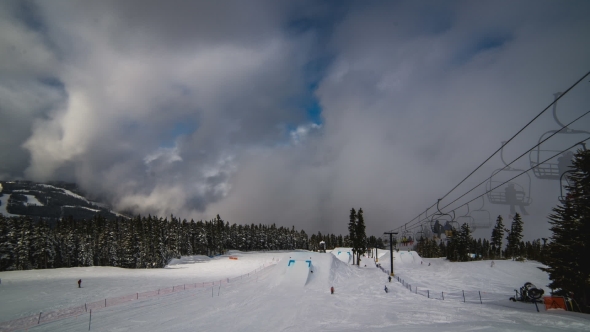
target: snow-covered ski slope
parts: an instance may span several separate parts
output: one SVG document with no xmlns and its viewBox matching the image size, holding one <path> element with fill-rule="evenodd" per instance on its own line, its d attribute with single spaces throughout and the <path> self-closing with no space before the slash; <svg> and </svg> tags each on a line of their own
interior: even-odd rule
<svg viewBox="0 0 590 332">
<path fill-rule="evenodd" d="M 332 253 L 288 252 L 231 253 L 238 260 L 232 260 L 226 255 L 212 258 L 197 256 L 174 261 L 165 269 L 131 270 L 102 267 L 0 272 L 0 322 L 19 317 L 82 304 L 107 298 L 189 283 L 197 283 L 238 277 L 263 265 L 267 266 L 254 274 L 219 284 L 131 301 L 93 311 L 91 323 L 89 313 L 32 327 L 28 331 L 87 331 L 90 322 L 91 331 L 394 331 L 590 331 L 590 316 L 560 311 L 535 311 L 534 305 L 507 301 L 515 289 L 528 280 L 543 288 L 548 282 L 547 276 L 532 262 L 496 261 L 493 268 L 489 262 L 450 263 L 442 259 L 422 259 L 417 254 L 395 253 L 394 271 L 408 283 L 449 293 L 462 289 L 500 295 L 495 301 L 483 301 L 448 299 L 430 299 L 407 288 L 397 281 L 387 282 L 387 275 L 374 266 L 373 258 L 361 257 L 361 267 L 352 266 L 338 258 L 335 249 Z M 379 262 L 386 268 L 389 263 L 388 252 L 379 250 Z M 82 288 L 77 288 L 77 280 L 82 278 Z M 335 295 L 330 294 L 330 286 L 335 287 Z M 382 291 L 386 284 L 390 293 Z"/>
</svg>

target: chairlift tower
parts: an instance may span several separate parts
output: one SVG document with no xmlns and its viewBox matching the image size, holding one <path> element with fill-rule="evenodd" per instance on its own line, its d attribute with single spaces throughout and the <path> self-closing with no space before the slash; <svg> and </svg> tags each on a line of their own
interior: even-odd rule
<svg viewBox="0 0 590 332">
<path fill-rule="evenodd" d="M 390 276 L 394 276 L 393 263 L 393 235 L 397 235 L 399 233 L 397 232 L 384 232 L 384 234 L 388 234 L 389 235 L 390 249 Z"/>
</svg>

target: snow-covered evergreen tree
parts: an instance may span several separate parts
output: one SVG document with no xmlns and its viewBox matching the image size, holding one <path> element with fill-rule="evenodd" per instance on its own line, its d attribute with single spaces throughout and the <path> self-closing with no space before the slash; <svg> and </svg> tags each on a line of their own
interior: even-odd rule
<svg viewBox="0 0 590 332">
<path fill-rule="evenodd" d="M 587 263 L 590 256 L 590 246 L 589 242 L 590 234 L 590 150 L 578 151 L 575 156 L 571 173 L 569 177 L 570 185 L 566 188 L 568 192 L 566 201 L 553 209 L 553 213 L 549 217 L 552 233 L 545 262 L 548 268 L 542 269 L 548 272 L 551 282 L 549 286 L 559 295 L 567 295 L 572 296 L 586 312 L 590 312 L 590 264 Z"/>
<path fill-rule="evenodd" d="M 500 214 L 497 218 L 495 227 L 493 228 L 491 238 L 491 244 L 492 258 L 497 258 L 501 257 L 502 247 L 502 242 L 504 235 L 504 228 L 503 219 Z"/>
<path fill-rule="evenodd" d="M 523 223 L 520 214 L 516 213 L 513 220 L 510 230 L 506 238 L 507 240 L 506 256 L 514 259 L 520 256 L 520 245 L 523 235 Z"/>
</svg>

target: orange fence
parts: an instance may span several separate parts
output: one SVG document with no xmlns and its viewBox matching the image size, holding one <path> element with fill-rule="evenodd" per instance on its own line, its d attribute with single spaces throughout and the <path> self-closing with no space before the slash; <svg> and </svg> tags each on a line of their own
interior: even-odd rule
<svg viewBox="0 0 590 332">
<path fill-rule="evenodd" d="M 172 294 L 173 293 L 192 289 L 218 286 L 241 280 L 253 276 L 259 271 L 277 263 L 273 261 L 273 263 L 265 264 L 251 272 L 237 277 L 223 279 L 216 281 L 178 285 L 151 291 L 130 294 L 114 298 L 109 298 L 74 307 L 52 311 L 45 313 L 41 312 L 37 314 L 0 323 L 0 332 L 4 332 L 20 330 L 25 330 L 34 326 L 62 319 L 74 317 L 96 310 L 117 305 L 122 304 L 136 300 L 140 300 L 162 295 Z"/>
</svg>

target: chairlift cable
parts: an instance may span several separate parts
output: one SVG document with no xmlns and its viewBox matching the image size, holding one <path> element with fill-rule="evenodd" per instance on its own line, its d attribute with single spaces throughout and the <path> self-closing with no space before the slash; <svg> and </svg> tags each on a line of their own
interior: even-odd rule
<svg viewBox="0 0 590 332">
<path fill-rule="evenodd" d="M 537 167 L 539 165 L 535 165 L 515 176 L 511 178 L 491 189 L 478 196 L 467 202 L 455 208 L 456 209 L 460 208 L 466 204 L 470 203 L 492 191 L 502 186 L 520 176 Z M 573 148 L 578 145 L 587 141 L 590 140 L 590 136 L 584 140 L 579 142 L 575 144 L 566 149 L 561 151 L 554 155 L 544 160 L 543 163 L 544 163 L 554 158 L 560 154 Z"/>
<path fill-rule="evenodd" d="M 498 149 L 491 155 L 485 160 L 474 170 L 462 180 L 441 198 L 439 199 L 441 200 L 445 198 L 463 183 L 470 177 L 499 152 L 518 135 L 562 98 L 567 94 L 582 81 L 588 76 L 590 75 L 590 71 L 585 74 L 572 85 L 567 89 L 560 95 L 555 98 L 552 102 L 508 140 L 503 143 L 499 149 Z M 414 220 L 419 219 L 422 213 L 420 214 L 404 224 L 394 229 L 395 230 L 399 230 L 404 227 L 412 223 Z M 424 220 L 428 219 L 427 211 L 437 205 L 436 202 L 426 209 L 426 216 Z M 554 155 L 554 156 L 544 161 L 545 162 L 551 159 L 558 155 Z M 571 149 L 582 142 L 579 142 L 570 148 Z M 487 192 L 477 197 L 478 198 L 486 194 Z M 419 220 L 418 224 L 422 222 L 423 220 Z M 523 174 L 522 173 L 515 177 L 515 178 Z M 532 167 L 528 170 L 535 168 L 536 167 Z M 568 150 L 565 150 L 559 153 L 561 153 Z M 450 205 L 446 205 L 443 209 L 448 206 Z M 588 112 L 583 115 L 584 117 Z M 528 151 L 529 153 L 532 149 Z M 519 158 L 523 157 L 521 155 Z M 586 140 L 582 141 L 585 142 Z"/>
<path fill-rule="evenodd" d="M 515 159 L 502 168 L 501 171 L 507 168 L 515 162 L 536 148 L 543 143 L 563 130 L 568 128 L 569 126 L 588 114 L 590 114 L 590 110 L 585 113 L 561 128 L 554 133 L 538 143 Z M 492 175 L 465 193 L 443 207 L 442 209 L 446 208 L 479 187 L 480 186 L 490 180 L 494 176 Z M 539 164 L 530 169 L 537 167 L 543 163 L 539 163 Z M 570 149 L 559 152 L 562 153 Z M 579 144 L 579 142 L 574 145 L 574 146 Z M 552 158 L 548 159 L 549 160 Z"/>
<path fill-rule="evenodd" d="M 523 131 L 538 118 L 545 112 L 553 106 L 558 101 L 582 81 L 589 75 L 590 75 L 590 71 L 584 75 L 564 92 L 556 98 L 550 104 L 531 120 L 515 134 L 509 139 L 503 143 L 501 147 L 497 150 L 466 177 L 441 198 L 441 200 L 445 198 L 465 181 L 478 170 L 493 157 L 500 151 L 518 135 Z"/>
<path fill-rule="evenodd" d="M 557 153 L 544 160 L 543 162 L 529 168 L 529 169 L 525 170 L 511 178 L 500 184 L 494 187 L 480 195 L 465 203 L 455 208 L 450 211 L 454 211 L 480 198 L 498 188 L 526 173 L 539 166 L 538 165 L 546 162 L 556 157 L 562 153 L 571 149 L 580 144 L 590 140 L 590 136 L 584 140 L 576 143 L 569 147 L 564 150 L 560 151 Z M 447 207 L 451 204 L 456 201 L 456 200 L 447 205 L 443 209 Z M 457 199 L 459 199 L 466 195 L 463 195 Z M 420 226 L 418 224 L 413 227 Z M 590 113 L 590 110 L 589 112 L 586 113 Z M 519 157 L 520 158 L 523 156 Z"/>
</svg>

